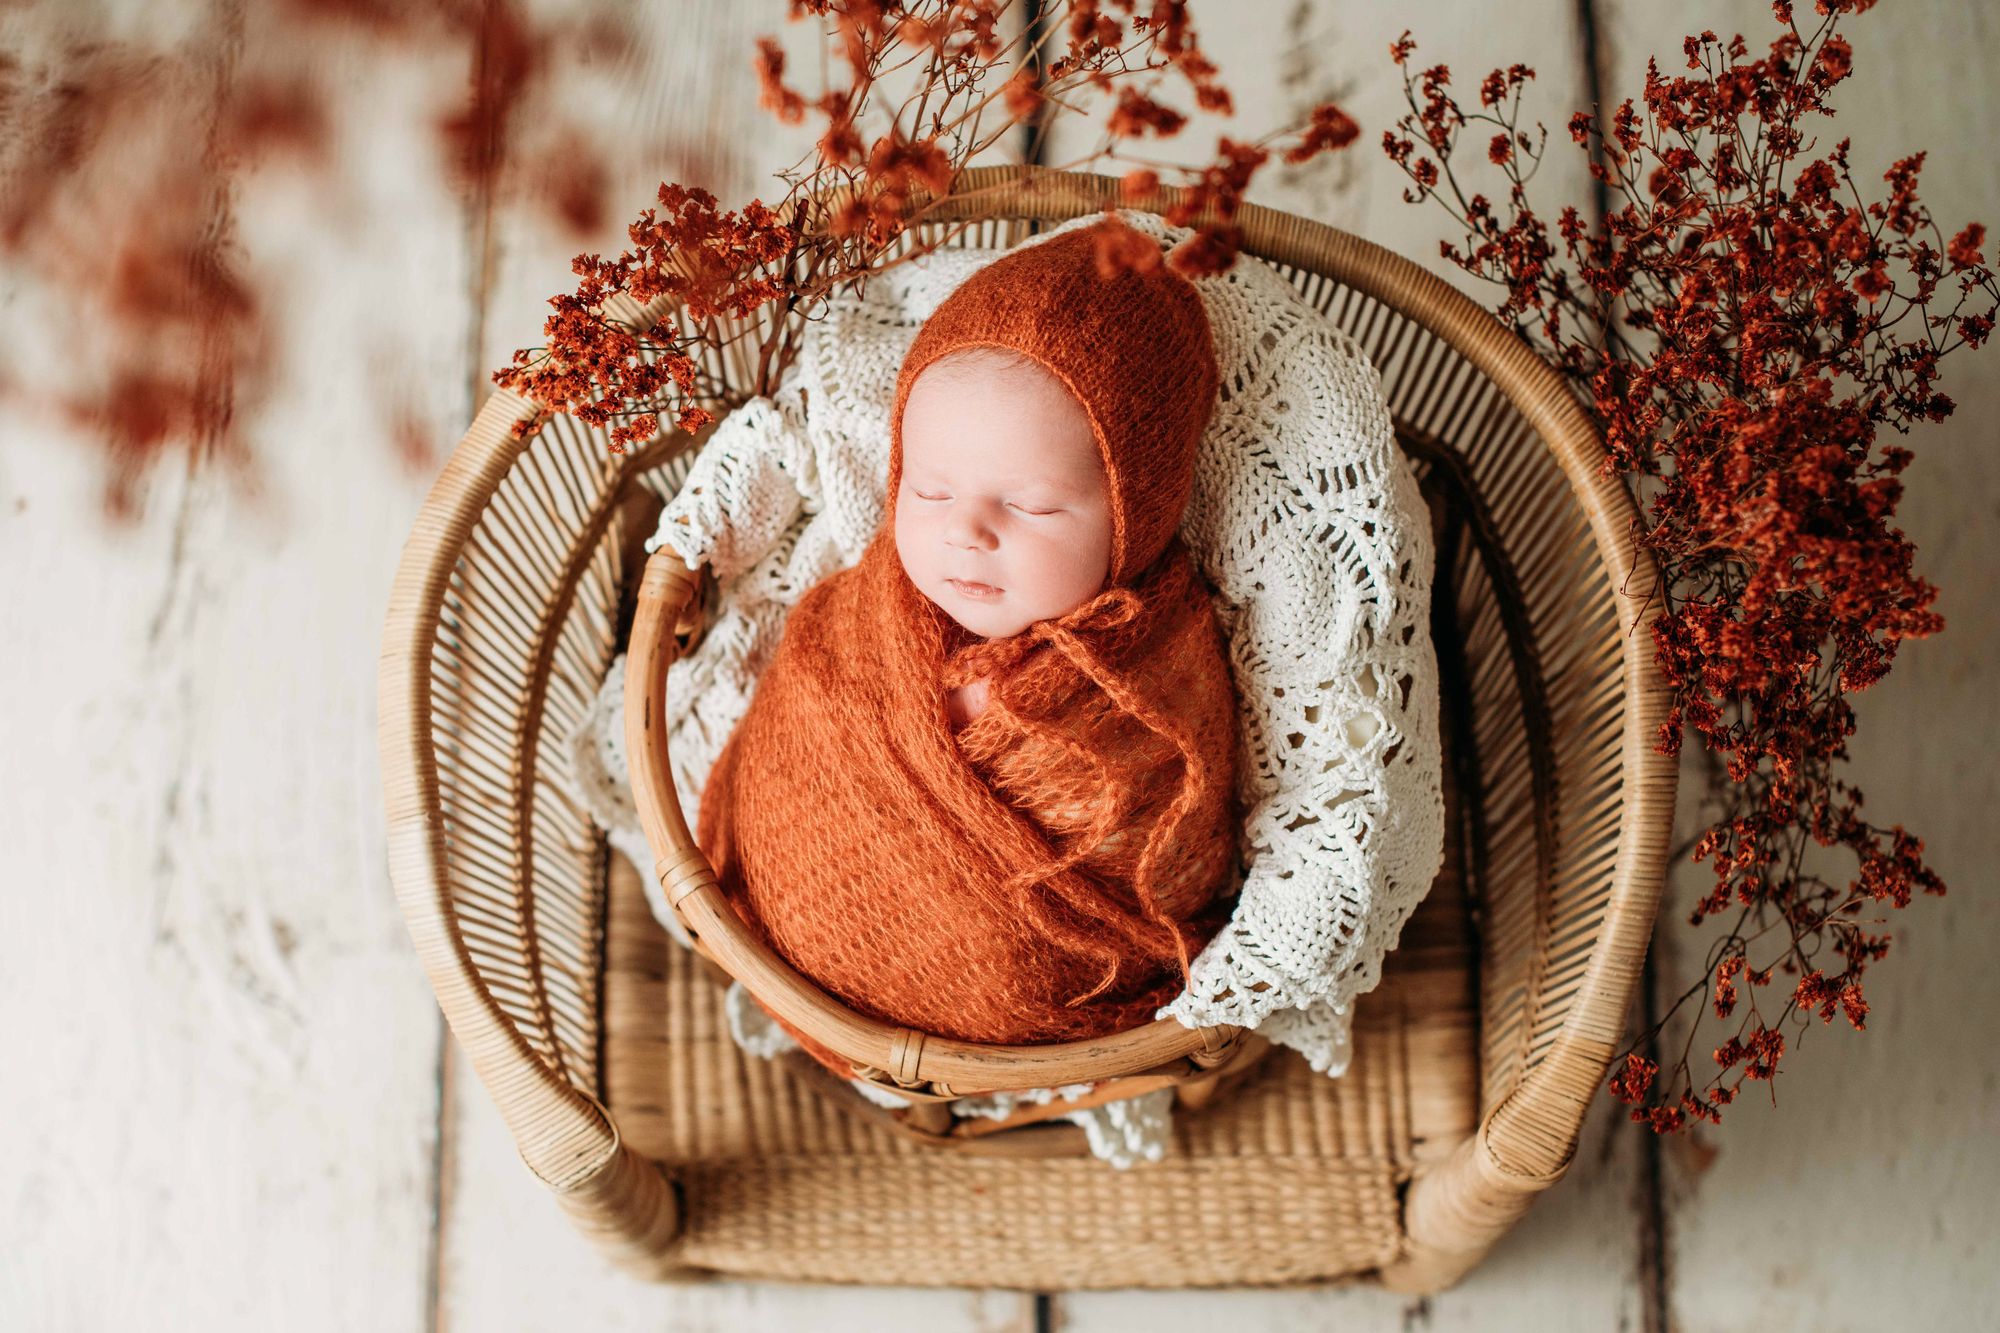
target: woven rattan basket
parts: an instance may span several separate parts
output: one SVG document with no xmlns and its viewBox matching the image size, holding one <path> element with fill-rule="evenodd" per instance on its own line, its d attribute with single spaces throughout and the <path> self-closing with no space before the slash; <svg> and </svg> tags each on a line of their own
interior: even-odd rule
<svg viewBox="0 0 2000 1333">
<path fill-rule="evenodd" d="M 719 1273 L 809 1280 L 1054 1289 L 1236 1285 L 1371 1278 L 1401 1291 L 1434 1291 L 1455 1282 L 1566 1168 L 1623 1028 L 1654 917 L 1673 802 L 1675 766 L 1650 746 L 1667 705 L 1650 650 L 1657 570 L 1633 545 L 1638 515 L 1575 397 L 1556 373 L 1467 298 L 1405 259 L 1324 225 L 1254 206 L 1238 214 L 1246 247 L 1358 338 L 1381 372 L 1399 436 L 1430 502 L 1439 545 L 1433 609 L 1448 756 L 1446 867 L 1355 1012 L 1353 1064 L 1331 1080 L 1280 1048 L 1235 1074 L 1229 1096 L 1185 1100 L 1166 1159 L 1119 1172 L 1089 1157 L 1078 1126 L 1048 1123 L 932 1148 L 797 1054 L 775 1063 L 743 1056 L 727 1033 L 718 968 L 672 941 L 652 918 L 637 878 L 573 797 L 564 741 L 590 706 L 633 618 L 652 521 L 687 471 L 684 436 L 623 456 L 571 418 L 556 417 L 523 441 L 509 431 L 533 406 L 507 391 L 489 397 L 419 514 L 391 595 L 382 656 L 380 726 L 392 875 L 410 931 L 447 1018 L 533 1169 L 580 1227 L 626 1269 L 669 1280 Z M 936 219 L 962 244 L 999 247 L 1116 198 L 1111 178 L 970 172 Z M 719 360 L 710 370 L 740 385 L 745 368 Z"/>
</svg>

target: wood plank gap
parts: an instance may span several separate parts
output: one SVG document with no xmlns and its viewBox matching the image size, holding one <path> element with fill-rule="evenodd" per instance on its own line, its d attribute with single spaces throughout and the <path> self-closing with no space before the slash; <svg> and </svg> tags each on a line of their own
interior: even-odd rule
<svg viewBox="0 0 2000 1333">
<path fill-rule="evenodd" d="M 1640 1307 L 1643 1333 L 1666 1333 L 1670 1327 L 1668 1229 L 1663 1196 L 1661 1136 L 1647 1127 L 1640 1146 L 1639 1253 Z M 1576 0 L 1576 14 L 1587 98 L 1601 119 L 1605 109 L 1606 66 L 1611 56 L 1600 39 L 1595 0 Z M 1656 972 L 1658 921 L 1643 960 L 1639 996 L 1641 1030 L 1652 1030 L 1657 1023 Z M 1591 193 L 1596 228 L 1604 230 L 1611 212 L 1609 184 L 1593 175 Z M 1657 1032 L 1645 1042 L 1644 1055 L 1657 1064 L 1661 1057 Z M 1606 166 L 1601 134 L 1593 151 L 1593 158 Z"/>
<path fill-rule="evenodd" d="M 437 1015 L 436 1122 L 432 1160 L 431 1257 L 426 1267 L 425 1326 L 433 1333 L 446 1333 L 449 1321 L 444 1306 L 444 1271 L 457 1156 L 454 1130 L 458 1092 L 451 1030 L 441 1011 Z M 506 140 L 497 146 L 488 145 L 486 155 L 492 169 L 479 173 L 473 193 L 464 202 L 464 242 L 472 257 L 466 338 L 466 393 L 462 420 L 471 421 L 477 415 L 490 384 L 483 364 L 485 335 L 496 262 L 493 223 L 495 183 L 505 163 L 496 159 Z M 495 0 L 486 0 L 471 52 L 472 66 L 467 97 L 477 98 L 485 84 Z"/>
<path fill-rule="evenodd" d="M 1045 11 L 1042 0 L 1023 0 L 1024 47 L 1034 88 L 1039 91 L 1044 83 L 1045 63 L 1042 57 L 1042 47 L 1050 17 Z M 1045 101 L 1037 107 L 1031 121 L 1021 127 L 1023 144 L 1022 159 L 1025 164 L 1033 166 L 1045 165 L 1047 156 L 1047 124 L 1053 111 Z"/>
<path fill-rule="evenodd" d="M 424 1326 L 433 1333 L 444 1333 L 442 1292 L 444 1253 L 443 1230 L 449 1204 L 451 1178 L 454 1167 L 454 1145 L 450 1131 L 455 1105 L 455 1091 L 451 1055 L 453 1039 L 441 1010 L 437 1017 L 437 1055 L 434 1084 L 437 1114 L 431 1163 L 430 1195 L 431 1201 L 430 1234 L 431 1254 L 425 1268 Z"/>
<path fill-rule="evenodd" d="M 485 146 L 480 152 L 491 168 L 478 174 L 466 217 L 467 244 L 474 256 L 467 351 L 468 367 L 467 421 L 472 421 L 491 386 L 482 363 L 488 304 L 496 264 L 493 221 L 495 183 L 505 169 L 504 153 L 506 140 L 503 134 L 498 144 Z M 496 0 L 485 0 L 473 52 L 473 71 L 467 96 L 477 98 L 485 86 L 489 39 Z M 498 133 L 492 126 L 489 117 L 488 133 Z"/>
<path fill-rule="evenodd" d="M 1042 47 L 1051 17 L 1046 11 L 1042 0 L 1022 0 L 1023 42 L 1034 87 L 1039 91 L 1043 86 L 1046 70 Z M 1038 106 L 1032 120 L 1021 127 L 1023 164 L 1033 166 L 1045 165 L 1048 153 L 1047 125 L 1053 109 L 1045 102 Z M 1055 1294 L 1038 1291 L 1033 1293 L 1030 1310 L 1033 1333 L 1053 1333 L 1059 1323 Z"/>
</svg>

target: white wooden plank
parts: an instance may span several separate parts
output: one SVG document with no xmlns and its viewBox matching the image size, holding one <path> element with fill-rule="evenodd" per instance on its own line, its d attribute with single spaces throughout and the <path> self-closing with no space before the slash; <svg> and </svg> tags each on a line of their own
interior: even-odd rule
<svg viewBox="0 0 2000 1333">
<path fill-rule="evenodd" d="M 234 492 L 222 473 L 160 468 L 137 527 L 109 531 L 100 524 L 96 446 L 15 402 L 0 427 L 0 596 L 15 634 L 0 663 L 0 878 L 7 886 L 0 1008 L 10 1019 L 10 1069 L 0 1093 L 11 1148 L 0 1231 L 0 1324 L 9 1328 L 416 1329 L 424 1324 L 437 1018 L 386 879 L 374 734 L 376 660 L 389 577 L 424 486 L 389 446 L 388 410 L 410 412 L 422 434 L 457 432 L 463 328 L 458 217 L 433 191 L 422 138 L 432 73 L 422 62 L 330 45 L 313 56 L 331 94 L 341 186 L 275 169 L 239 182 L 234 205 L 237 262 L 271 315 L 279 372 L 268 401 L 246 423 L 262 465 L 262 500 Z M 193 42 L 197 65 L 218 53 L 202 7 L 186 6 L 153 28 L 133 4 L 56 25 L 54 8 L 10 16 L 5 48 L 24 57 L 50 34 Z M 68 376 L 87 376 L 93 340 L 49 335 L 67 305 L 88 319 L 94 308 L 17 267 L 5 273 L 8 346 L 32 345 Z M 367 374 L 375 353 L 409 368 L 408 399 L 385 403 Z M 236 59 L 247 69 L 275 55 L 255 20 Z"/>
<path fill-rule="evenodd" d="M 749 73 L 756 35 L 773 34 L 790 51 L 798 84 L 816 90 L 817 50 L 810 25 L 784 23 L 785 6 L 702 2 L 633 10 L 629 43 L 586 63 L 555 52 L 549 105 L 587 133 L 613 163 L 603 225 L 593 234 L 564 229 L 502 185 L 512 204 L 496 216 L 491 277 L 484 298 L 482 369 L 504 365 L 514 348 L 538 343 L 548 297 L 573 287 L 571 257 L 586 250 L 612 257 L 630 246 L 624 228 L 640 210 L 653 204 L 662 179 L 707 187 L 727 209 L 757 197 L 773 203 L 786 188 L 771 175 L 812 145 L 811 125 L 784 127 L 757 105 L 757 85 Z M 454 1045 L 449 1075 L 450 1166 L 443 1240 L 442 1319 L 449 1326 L 488 1330 L 537 1330 L 564 1324 L 598 1328 L 958 1330 L 1031 1329 L 1032 1299 L 1020 1293 L 868 1288 L 726 1281 L 686 1285 L 649 1284 L 620 1275 L 570 1229 L 552 1198 L 525 1168 L 483 1090 Z M 579 9 L 556 0 L 529 10 L 546 22 Z"/>
<path fill-rule="evenodd" d="M 1868 793 L 1867 817 L 1881 825 L 1901 822 L 1922 837 L 1949 894 L 1879 910 L 1896 943 L 1866 974 L 1872 1012 L 1862 1033 L 1839 1018 L 1790 1046 L 1779 1067 L 1774 1108 L 1768 1085 L 1749 1082 L 1723 1118 L 1665 1156 L 1671 1309 L 1680 1326 L 1723 1330 L 1986 1326 L 2000 1297 L 2000 1236 L 1993 1225 L 2000 1178 L 1992 1127 L 2000 1123 L 2000 1068 L 1989 1033 L 1996 994 L 1986 943 L 2000 934 L 2000 906 L 1984 889 L 2000 849 L 1991 812 L 2000 798 L 1988 741 L 2000 728 L 1993 689 L 2000 625 L 1987 594 L 2000 485 L 1991 444 L 2000 397 L 1991 348 L 1958 351 L 1944 362 L 1940 387 L 1959 403 L 1956 416 L 1895 439 L 1915 450 L 1898 521 L 1918 547 L 1917 569 L 1941 587 L 1942 636 L 1903 645 L 1890 678 L 1854 699 L 1858 720 L 1848 777 Z M 1856 182 L 1866 200 L 1884 197 L 1881 173 L 1900 156 L 1928 149 L 1920 193 L 1948 237 L 1970 219 L 2000 227 L 2000 190 L 1980 150 L 2000 129 L 1988 72 L 2000 52 L 2000 19 L 1990 10 L 1938 0 L 1916 0 L 1844 20 L 1855 73 L 1834 91 L 1835 118 L 1814 120 L 1822 152 L 1848 136 Z M 1766 3 L 1712 1 L 1673 12 L 1620 3 L 1607 27 L 1616 87 L 1636 91 L 1648 53 L 1657 53 L 1664 74 L 1683 73 L 1679 47 L 1686 32 L 1742 33 L 1756 56 L 1776 32 Z M 1662 915 L 1659 978 L 1677 994 L 1714 938 L 1711 926 L 1688 928 L 1685 914 L 1713 882 L 1706 864 L 1677 871 Z M 1703 1045 L 1717 1045 L 1728 1030 L 1709 1014 Z M 1677 840 L 1698 827 L 1685 800 Z M 1852 871 L 1848 858 L 1824 863 L 1844 881 Z M 1760 996 L 1782 1004 L 1782 974 Z M 1679 1051 L 1687 1029 L 1676 1023 L 1668 1049 Z M 1817 17 L 1800 5 L 1801 27 Z"/>
</svg>

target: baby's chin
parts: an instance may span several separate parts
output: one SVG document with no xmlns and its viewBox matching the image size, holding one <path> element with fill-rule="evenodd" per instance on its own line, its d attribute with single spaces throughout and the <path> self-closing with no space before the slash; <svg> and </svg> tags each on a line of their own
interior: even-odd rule
<svg viewBox="0 0 2000 1333">
<path fill-rule="evenodd" d="M 970 633 L 989 640 L 1012 637 L 1026 627 L 1032 621 L 1024 621 L 1017 615 L 995 608 L 987 610 L 984 614 L 972 613 L 941 603 L 942 609 L 958 624 Z"/>
<path fill-rule="evenodd" d="M 1010 604 L 1012 599 L 1004 592 L 998 597 L 984 602 L 959 594 L 947 585 L 940 594 L 931 598 L 950 618 L 970 633 L 989 640 L 1011 637 L 1032 624 L 1035 617 L 1023 617 L 1021 612 Z"/>
</svg>

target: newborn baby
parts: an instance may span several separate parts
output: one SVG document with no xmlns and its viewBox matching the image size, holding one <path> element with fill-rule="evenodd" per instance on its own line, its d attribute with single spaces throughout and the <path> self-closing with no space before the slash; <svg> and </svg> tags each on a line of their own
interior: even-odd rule
<svg viewBox="0 0 2000 1333">
<path fill-rule="evenodd" d="M 1198 293 L 1170 270 L 1099 277 L 1093 228 L 1021 247 L 970 277 L 924 324 L 901 369 L 892 416 L 886 520 L 859 560 L 804 595 L 702 792 L 697 837 L 737 912 L 781 957 L 853 1008 L 886 1021 L 972 1042 L 1038 1043 L 1100 1036 L 1144 1023 L 1185 988 L 1190 960 L 1226 921 L 1237 874 L 1236 704 L 1220 631 L 1177 528 L 1192 487 L 1195 452 L 1217 392 L 1214 353 Z M 806 1050 L 843 1077 L 846 1063 L 787 1025 Z"/>
</svg>

